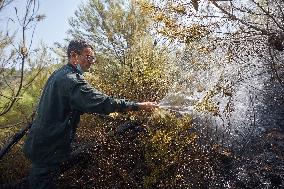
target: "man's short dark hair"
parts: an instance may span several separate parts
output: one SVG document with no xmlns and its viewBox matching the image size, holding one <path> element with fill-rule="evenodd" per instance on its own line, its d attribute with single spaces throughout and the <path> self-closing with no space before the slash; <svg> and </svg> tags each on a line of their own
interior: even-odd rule
<svg viewBox="0 0 284 189">
<path fill-rule="evenodd" d="M 70 41 L 70 42 L 68 46 L 67 53 L 68 59 L 70 58 L 71 54 L 72 51 L 78 54 L 82 54 L 80 53 L 84 50 L 83 49 L 87 48 L 91 48 L 93 51 L 93 47 L 90 44 L 83 40 L 74 40 Z"/>
</svg>

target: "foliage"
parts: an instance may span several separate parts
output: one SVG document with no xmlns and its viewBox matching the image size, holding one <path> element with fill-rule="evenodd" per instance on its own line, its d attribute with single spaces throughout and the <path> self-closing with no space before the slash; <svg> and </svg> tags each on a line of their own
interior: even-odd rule
<svg viewBox="0 0 284 189">
<path fill-rule="evenodd" d="M 182 118 L 178 118 L 165 112 L 156 113 L 149 121 L 148 115 L 141 112 L 136 113 L 118 114 L 112 114 L 113 118 L 104 120 L 95 118 L 88 116 L 83 118 L 81 124 L 83 127 L 79 132 L 80 140 L 92 140 L 89 138 L 95 138 L 101 148 L 108 149 L 107 151 L 102 151 L 98 148 L 97 157 L 91 159 L 93 171 L 83 174 L 98 180 L 95 186 L 100 187 L 100 183 L 109 183 L 109 187 L 114 186 L 121 187 L 127 185 L 131 187 L 142 187 L 141 182 L 147 188 L 159 185 L 159 179 L 163 180 L 163 172 L 173 167 L 177 168 L 182 166 L 186 162 L 188 151 L 195 141 L 195 135 L 189 130 L 191 126 L 191 119 L 188 117 Z M 173 80 L 168 73 L 170 65 L 168 65 L 170 58 L 166 49 L 155 45 L 155 41 L 151 36 L 144 33 L 145 29 L 145 25 L 140 23 L 141 28 L 136 27 L 128 28 L 129 33 L 134 35 L 127 36 L 125 30 L 121 30 L 121 20 L 124 27 L 132 26 L 139 21 L 144 22 L 139 13 L 130 11 L 137 8 L 130 4 L 130 9 L 122 10 L 126 13 L 116 15 L 117 11 L 122 11 L 121 5 L 109 2 L 102 4 L 98 1 L 90 1 L 89 6 L 81 7 L 80 12 L 77 12 L 77 20 L 73 19 L 71 24 L 74 30 L 70 32 L 74 37 L 90 39 L 95 45 L 96 48 L 101 48 L 102 41 L 108 39 L 104 45 L 115 47 L 117 57 L 113 57 L 110 50 L 98 49 L 98 62 L 93 68 L 93 72 L 87 75 L 88 80 L 97 88 L 111 95 L 139 101 L 152 100 L 158 100 L 162 99 L 169 89 Z M 122 140 L 109 138 L 116 132 L 115 127 L 119 129 L 124 122 L 132 124 L 138 127 L 147 128 L 149 134 L 139 136 L 133 139 L 130 132 Z M 180 174 L 173 171 L 165 179 L 174 179 L 167 186 L 175 186 L 175 177 L 181 177 L 176 179 L 185 180 L 187 179 Z M 133 170 L 144 178 L 143 180 L 135 178 L 133 174 L 129 172 L 134 166 L 137 160 L 139 167 Z M 77 174 L 71 171 L 63 177 L 64 182 L 70 181 L 70 173 Z M 91 125 L 97 125 L 93 132 L 91 128 L 86 128 Z M 79 26 L 84 26 L 84 32 L 78 30 Z M 86 182 L 86 178 L 82 178 L 79 182 Z M 124 18 L 127 12 L 131 17 Z M 103 34 L 95 29 L 106 31 Z M 123 165 L 119 160 L 126 159 Z M 112 38 L 112 36 L 123 36 L 120 38 Z M 191 32 L 198 32 L 193 27 Z M 98 170 L 101 174 L 99 178 L 97 174 Z M 123 151 L 126 147 L 129 151 Z M 115 14 L 110 15 L 114 10 Z M 129 165 L 128 169 L 124 164 Z M 142 152 L 146 152 L 145 157 Z M 160 164 L 155 164 L 157 160 Z M 180 163 L 178 159 L 182 159 Z M 96 17 L 92 16 L 94 13 Z"/>
<path fill-rule="evenodd" d="M 82 5 L 75 13 L 75 17 L 69 20 L 72 28 L 69 32 L 74 38 L 82 38 L 91 42 L 96 49 L 96 53 L 101 53 L 110 59 L 115 59 L 117 63 L 123 64 L 127 55 L 128 50 L 132 47 L 133 44 L 137 44 L 137 38 L 145 36 L 149 22 L 148 18 L 144 15 L 141 12 L 134 1 L 131 0 L 125 1 L 120 0 L 114 1 L 89 0 L 86 5 Z"/>
<path fill-rule="evenodd" d="M 176 39 L 183 43 L 189 43 L 201 39 L 210 33 L 210 29 L 205 23 L 201 22 L 192 22 L 192 17 L 188 14 L 194 14 L 194 10 L 191 6 L 191 3 L 184 3 L 181 1 L 163 1 L 159 2 L 151 1 L 140 1 L 139 4 L 141 8 L 142 12 L 151 16 L 153 20 L 156 25 L 157 32 L 169 38 Z"/>
<path fill-rule="evenodd" d="M 35 111 L 42 89 L 48 77 L 51 73 L 58 65 L 51 65 L 51 60 L 49 55 L 43 46 L 42 49 L 28 59 L 27 63 L 28 62 L 31 68 L 25 72 L 26 77 L 24 81 L 24 90 L 21 91 L 21 95 L 18 99 L 15 104 L 8 113 L 0 117 L 0 148 L 4 147 L 4 146 L 21 128 L 26 126 L 26 122 L 30 119 L 30 115 Z M 9 153 L 1 159 L 0 170 L 0 183 L 14 182 L 19 179 L 24 178 L 28 174 L 28 170 L 30 163 L 24 156 L 22 152 L 22 147 L 25 137 L 19 141 L 19 143 L 15 145 Z M 1 105 L 5 104 L 5 100 L 0 102 Z M 44 66 L 40 65 L 44 63 Z"/>
<path fill-rule="evenodd" d="M 16 101 L 14 107 L 12 107 L 10 111 L 4 115 L 0 117 L 0 127 L 7 127 L 7 125 L 16 124 L 14 123 L 27 121 L 30 115 L 32 114 L 36 107 L 43 87 L 48 77 L 51 73 L 58 65 L 52 65 L 53 59 L 49 58 L 51 54 L 47 51 L 46 47 L 42 46 L 40 51 L 36 52 L 27 59 L 27 64 L 29 65 L 29 69 L 25 70 L 24 74 L 26 75 L 23 81 L 23 87 L 21 91 L 19 96 Z M 2 95 L 10 96 L 14 93 L 8 88 L 3 88 Z M 8 100 L 4 98 L 0 103 L 1 108 L 6 105 Z M 11 82 L 15 80 L 17 81 L 17 77 L 10 78 Z"/>
<path fill-rule="evenodd" d="M 79 157 L 80 163 L 60 175 L 60 188 L 80 187 L 85 188 L 239 188 L 263 186 L 269 181 L 280 187 L 283 169 L 277 174 L 277 167 L 273 167 L 263 156 L 274 157 L 281 168 L 283 160 L 281 146 L 275 143 L 272 147 L 262 140 L 255 144 L 251 143 L 250 154 L 236 158 L 234 154 L 226 148 L 223 142 L 236 135 L 231 135 L 235 128 L 231 127 L 231 118 L 238 120 L 237 125 L 242 124 L 241 119 L 250 118 L 249 111 L 242 111 L 239 118 L 231 115 L 236 105 L 231 101 L 241 95 L 238 84 L 247 79 L 264 73 L 256 71 L 255 67 L 262 68 L 258 60 L 268 59 L 277 73 L 281 67 L 274 64 L 265 49 L 281 57 L 277 51 L 278 45 L 265 41 L 271 37 L 273 41 L 284 42 L 278 32 L 283 27 L 276 14 L 272 13 L 271 8 L 282 15 L 283 2 L 261 1 L 251 0 L 247 7 L 243 5 L 243 1 L 237 3 L 233 1 L 157 1 L 113 1 L 91 0 L 79 8 L 74 18 L 70 20 L 72 28 L 69 32 L 72 37 L 86 39 L 93 44 L 96 50 L 97 62 L 85 76 L 93 86 L 109 95 L 139 101 L 159 101 L 172 92 L 177 97 L 175 102 L 179 105 L 193 106 L 200 112 L 209 114 L 222 122 L 220 132 L 218 124 L 214 128 L 211 122 L 199 115 L 195 117 L 189 114 L 180 114 L 158 109 L 151 113 L 142 111 L 122 113 L 114 113 L 110 115 L 86 115 L 82 116 L 77 139 L 79 143 L 75 149 L 81 152 Z M 4 121 L 22 118 L 33 108 L 43 85 L 53 66 L 48 66 L 37 73 L 38 68 L 31 66 L 31 70 L 27 70 L 28 80 L 37 76 L 20 95 L 24 98 L 17 101 L 15 111 L 11 111 Z M 22 161 L 23 170 L 16 170 L 10 178 L 8 167 L 13 164 L 8 157 L 1 166 L 1 180 L 11 180 L 26 173 L 27 162 L 22 156 L 15 161 Z M 263 144 L 259 150 L 266 145 L 269 153 L 261 152 L 256 158 L 253 151 L 258 144 Z M 248 137 L 255 124 L 256 116 L 254 115 L 252 122 L 241 135 Z M 166 43 L 171 44 L 179 42 L 179 51 L 171 52 Z M 5 138 L 15 132 L 11 129 L 1 131 L 1 137 Z M 245 139 L 242 149 L 249 146 L 250 137 Z M 273 177 L 268 175 L 258 173 L 273 170 Z M 183 97 L 193 96 L 197 98 L 191 102 Z M 252 114 L 255 106 L 251 97 L 247 97 L 252 105 Z M 277 148 L 277 159 L 273 156 L 272 149 Z M 17 70 L 10 69 L 4 71 L 16 73 Z M 245 167 L 244 162 L 253 165 L 253 167 Z M 244 84 L 246 89 L 255 83 Z M 281 140 L 283 136 L 277 132 Z M 228 133 L 228 138 L 223 137 Z"/>
<path fill-rule="evenodd" d="M 281 60 L 281 55 L 274 46 L 267 42 L 267 38 L 276 30 L 281 31 L 281 25 L 280 18 L 273 14 L 271 10 L 267 15 L 266 7 L 253 1 L 248 7 L 244 6 L 243 2 L 237 3 L 231 2 L 203 1 L 196 6 L 189 3 L 182 3 L 182 1 L 159 1 L 159 4 L 150 4 L 144 1 L 140 1 L 141 9 L 146 14 L 150 14 L 153 18 L 155 26 L 160 34 L 171 40 L 171 43 L 175 39 L 186 44 L 187 48 L 184 52 L 185 61 L 180 63 L 190 66 L 181 66 L 188 73 L 187 77 L 181 77 L 185 80 L 176 86 L 181 90 L 188 89 L 188 96 L 193 94 L 192 88 L 199 88 L 196 95 L 201 98 L 201 102 L 196 104 L 196 108 L 203 112 L 208 112 L 220 119 L 222 127 L 229 133 L 229 138 L 235 135 L 231 120 L 232 119 L 238 120 L 237 125 L 242 124 L 240 120 L 245 119 L 251 119 L 251 124 L 246 126 L 243 133 L 246 137 L 255 123 L 253 119 L 254 109 L 253 102 L 248 102 L 249 109 L 241 113 L 241 117 L 233 117 L 231 113 L 234 109 L 235 105 L 232 99 L 239 97 L 241 92 L 239 91 L 242 87 L 250 90 L 255 90 L 255 83 L 248 79 L 262 75 L 266 72 L 265 68 L 267 63 L 271 64 L 277 74 L 276 67 L 282 70 L 282 66 L 275 64 L 277 58 Z M 167 186 L 157 170 L 156 174 L 153 172 L 146 180 L 146 186 L 154 185 L 157 187 L 159 181 L 162 187 Z M 273 2 L 267 1 L 270 9 L 281 11 L 283 7 L 281 1 L 276 2 L 281 5 L 275 8 Z M 214 170 L 207 175 L 205 170 L 201 172 L 209 177 L 198 177 L 199 182 L 203 178 L 214 179 Z M 205 167 L 210 169 L 215 170 L 214 163 L 207 159 L 209 163 L 204 163 Z M 223 137 L 225 132 L 221 129 L 222 136 L 213 137 L 209 136 L 211 140 L 215 141 Z M 250 93 L 246 99 L 238 98 L 242 103 L 246 103 L 250 97 Z M 194 187 L 203 187 L 197 180 Z M 207 152 L 197 153 L 199 158 Z M 272 57 L 266 50 L 273 50 Z M 276 75 L 281 84 L 281 77 Z M 244 80 L 248 82 L 241 86 Z M 275 41 L 282 41 L 281 37 Z M 193 160 L 192 165 L 197 165 Z M 202 52 L 196 52 L 199 48 Z M 202 90 L 203 94 L 197 93 Z M 206 131 L 210 133 L 211 129 Z M 206 185 L 206 179 L 203 183 Z M 216 130 L 220 128 L 216 126 Z M 222 188 L 220 185 L 216 187 Z M 271 49 L 272 46 L 275 50 Z"/>
<path fill-rule="evenodd" d="M 147 31 L 150 25 L 149 19 L 142 13 L 134 1 L 107 1 L 103 3 L 102 1 L 89 1 L 86 5 L 82 6 L 76 13 L 76 18 L 70 20 L 72 28 L 70 31 L 73 37 L 87 39 L 94 44 L 99 62 L 95 65 L 93 74 L 88 75 L 92 83 L 99 89 L 108 94 L 116 97 L 142 101 L 149 100 L 160 100 L 165 94 L 172 83 L 172 79 L 169 73 L 169 67 L 170 55 L 168 49 L 155 46 L 155 40 Z"/>
<path fill-rule="evenodd" d="M 45 17 L 42 15 L 37 15 L 38 7 L 38 1 L 34 0 L 27 0 L 26 5 L 24 9 L 24 15 L 20 17 L 17 6 L 15 9 L 15 15 L 18 25 L 21 29 L 21 37 L 18 43 L 17 32 L 10 34 L 10 30 L 4 31 L 0 31 L 0 56 L 1 54 L 0 63 L 0 72 L 1 76 L 0 89 L 1 87 L 0 96 L 1 105 L 0 108 L 0 117 L 8 113 L 16 103 L 20 97 L 23 91 L 27 88 L 24 82 L 24 73 L 27 68 L 27 60 L 31 53 L 32 53 L 31 49 L 27 48 L 31 46 L 32 38 L 30 43 L 29 42 L 26 34 L 28 30 L 36 29 L 37 22 L 41 21 Z M 6 1 L 0 1 L 0 11 L 6 6 L 13 2 L 13 0 Z M 13 21 L 13 18 L 7 18 L 7 24 L 9 21 Z M 28 83 L 32 82 L 32 78 Z M 5 33 L 5 35 L 2 34 Z"/>
<path fill-rule="evenodd" d="M 25 177 L 28 175 L 28 170 L 30 166 L 30 161 L 25 158 L 23 153 L 22 152 L 23 138 L 19 143 L 15 145 L 8 155 L 4 156 L 1 160 L 0 167 L 0 182 L 1 184 L 8 183 L 12 183 L 16 181 Z M 8 129 L 10 130 L 6 129 L 5 130 L 1 129 L 0 136 L 0 144 L 1 150 L 6 141 L 17 131 L 15 128 L 10 128 Z"/>
<path fill-rule="evenodd" d="M 194 188 L 211 187 L 220 182 L 219 180 L 223 175 L 224 171 L 220 166 L 227 160 L 226 164 L 234 159 L 229 152 L 223 150 L 221 146 L 215 146 L 211 145 L 207 142 L 202 145 L 202 141 L 195 132 L 192 123 L 192 119 L 190 115 L 181 116 L 162 110 L 157 110 L 153 113 L 145 112 L 133 112 L 130 114 L 111 114 L 110 116 L 90 115 L 85 115 L 78 130 L 78 143 L 80 146 L 76 149 L 81 152 L 80 163 L 76 165 L 62 175 L 60 179 L 60 187 L 63 188 L 72 186 L 90 188 L 110 188 L 114 187 L 119 188 Z"/>
<path fill-rule="evenodd" d="M 170 38 L 174 38 L 184 43 L 190 43 L 208 36 L 212 46 L 221 48 L 223 52 L 226 52 L 229 60 L 246 63 L 259 58 L 261 62 L 266 62 L 259 66 L 265 67 L 265 63 L 269 65 L 272 72 L 282 87 L 282 74 L 283 70 L 282 66 L 278 64 L 276 60 L 283 58 L 280 52 L 283 51 L 283 44 L 284 38 L 283 23 L 279 15 L 283 15 L 284 6 L 283 1 L 257 0 L 240 1 L 236 2 L 232 1 L 216 1 L 212 0 L 206 1 L 198 1 L 184 2 L 183 0 L 177 1 L 160 1 L 158 2 L 149 0 L 140 2 L 141 9 L 152 17 L 152 19 L 157 25 L 158 32 Z"/>
<path fill-rule="evenodd" d="M 187 153 L 189 149 L 193 148 L 196 141 L 196 134 L 191 132 L 190 129 L 192 126 L 192 121 L 190 116 L 179 118 L 166 112 L 159 110 L 154 113 L 151 117 L 148 123 L 149 131 L 149 136 L 143 141 L 145 146 L 145 158 L 146 164 L 148 168 L 149 173 L 144 179 L 144 188 L 157 188 L 178 187 L 182 187 L 182 183 L 187 179 L 184 173 L 184 168 L 182 168 L 184 164 L 190 157 Z"/>
<path fill-rule="evenodd" d="M 261 111 L 268 102 L 264 102 L 258 97 L 265 96 L 267 91 L 258 88 L 265 88 L 266 85 L 274 85 L 283 88 L 283 65 L 281 64 L 283 57 L 282 49 L 284 40 L 283 35 L 283 23 L 279 15 L 283 15 L 283 11 L 284 5 L 282 1 L 257 1 L 253 0 L 243 1 L 179 1 L 140 1 L 141 10 L 152 17 L 159 34 L 171 39 L 177 40 L 185 45 L 177 65 L 180 70 L 180 78 L 174 86 L 172 94 L 168 94 L 168 99 L 177 94 L 183 97 L 184 106 L 188 107 L 187 103 L 194 106 L 201 114 L 207 114 L 205 121 L 217 122 L 216 130 L 222 126 L 230 135 L 234 136 L 244 134 L 236 133 L 240 127 L 244 130 L 251 130 L 256 125 L 260 125 L 260 123 L 256 123 L 257 117 L 261 117 Z M 189 97 L 194 99 L 194 103 L 188 101 L 184 97 Z M 284 103 L 278 97 L 279 103 Z M 271 95 L 269 102 L 273 99 Z M 278 91 L 273 96 L 277 96 Z M 266 119 L 265 116 L 260 119 Z M 247 108 L 245 111 L 243 107 Z"/>
<path fill-rule="evenodd" d="M 163 98 L 171 85 L 172 79 L 168 70 L 168 62 L 169 58 L 166 54 L 159 52 L 159 50 L 152 46 L 152 40 L 148 38 L 142 39 L 140 37 L 139 41 L 127 55 L 127 58 L 124 65 L 118 65 L 103 58 L 99 59 L 99 63 L 94 66 L 94 72 L 90 73 L 88 77 L 94 86 L 110 95 L 122 98 L 130 99 L 138 101 L 157 101 Z"/>
</svg>

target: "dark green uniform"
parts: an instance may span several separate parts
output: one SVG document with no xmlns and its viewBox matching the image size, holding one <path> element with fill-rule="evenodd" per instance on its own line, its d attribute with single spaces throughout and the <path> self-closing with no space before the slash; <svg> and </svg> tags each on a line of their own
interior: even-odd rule
<svg viewBox="0 0 284 189">
<path fill-rule="evenodd" d="M 115 99 L 99 92 L 88 84 L 80 72 L 72 64 L 67 64 L 52 74 L 49 78 L 42 93 L 42 94 L 37 111 L 36 116 L 24 146 L 24 154 L 32 161 L 31 180 L 32 184 L 43 181 L 37 181 L 37 176 L 42 175 L 51 170 L 55 170 L 59 167 L 57 165 L 65 161 L 70 157 L 71 149 L 71 144 L 76 126 L 79 122 L 80 118 L 80 114 L 74 112 L 87 113 L 91 113 L 108 114 L 117 111 L 124 111 L 127 109 L 137 110 L 138 108 L 137 104 L 133 102 L 128 102 L 124 100 Z M 42 185 L 43 186 L 34 186 L 34 188 L 49 188 Z M 69 121 L 72 120 L 73 124 Z"/>
</svg>

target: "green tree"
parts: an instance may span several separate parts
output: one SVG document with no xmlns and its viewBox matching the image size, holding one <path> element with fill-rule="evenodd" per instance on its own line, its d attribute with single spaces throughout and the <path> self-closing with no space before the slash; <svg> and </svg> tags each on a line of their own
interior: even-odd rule
<svg viewBox="0 0 284 189">
<path fill-rule="evenodd" d="M 119 0 L 113 1 L 89 0 L 86 5 L 82 5 L 75 13 L 75 18 L 70 19 L 70 24 L 72 28 L 69 33 L 76 38 L 82 38 L 87 39 L 94 44 L 94 46 L 96 49 L 97 53 L 101 53 L 106 54 L 111 58 L 115 58 L 120 64 L 124 64 L 125 62 L 127 51 L 131 48 L 133 44 L 137 43 L 137 36 L 144 36 L 146 32 L 149 25 L 149 19 L 144 15 L 140 11 L 137 7 L 134 1 L 125 1 Z"/>
</svg>

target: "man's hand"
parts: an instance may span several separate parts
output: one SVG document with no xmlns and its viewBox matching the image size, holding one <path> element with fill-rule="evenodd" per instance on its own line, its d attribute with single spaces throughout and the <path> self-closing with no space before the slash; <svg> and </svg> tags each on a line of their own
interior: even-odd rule
<svg viewBox="0 0 284 189">
<path fill-rule="evenodd" d="M 138 108 L 141 110 L 150 111 L 158 107 L 158 104 L 155 102 L 139 102 L 141 103 L 136 103 L 138 104 Z"/>
</svg>

